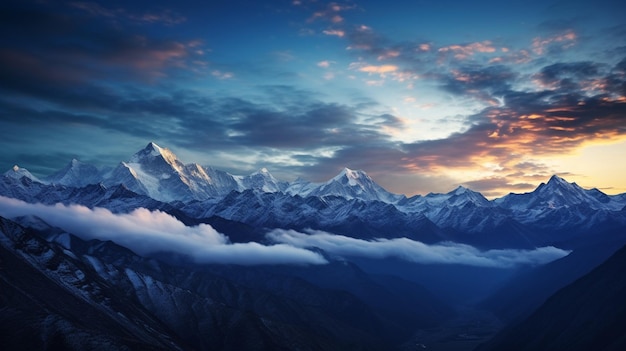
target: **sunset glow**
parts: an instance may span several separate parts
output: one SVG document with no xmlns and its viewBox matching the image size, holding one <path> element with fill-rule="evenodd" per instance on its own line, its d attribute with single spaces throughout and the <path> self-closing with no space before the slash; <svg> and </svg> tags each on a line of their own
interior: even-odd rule
<svg viewBox="0 0 626 351">
<path fill-rule="evenodd" d="M 493 198 L 512 192 L 528 192 L 555 173 L 586 188 L 596 187 L 609 194 L 626 192 L 626 33 L 625 5 L 617 1 L 555 3 L 535 0 L 504 5 L 489 1 L 469 2 L 442 1 L 430 4 L 405 0 L 390 5 L 375 1 L 246 1 L 170 2 L 74 1 L 46 2 L 27 0 L 0 4 L 2 39 L 0 50 L 0 149 L 0 166 L 7 170 L 16 163 L 41 177 L 61 168 L 72 158 L 100 166 L 111 166 L 151 140 L 170 148 L 185 161 L 197 162 L 242 175 L 266 166 L 278 179 L 326 181 L 344 167 L 363 170 L 386 189 L 407 195 L 446 192 L 461 184 Z"/>
</svg>

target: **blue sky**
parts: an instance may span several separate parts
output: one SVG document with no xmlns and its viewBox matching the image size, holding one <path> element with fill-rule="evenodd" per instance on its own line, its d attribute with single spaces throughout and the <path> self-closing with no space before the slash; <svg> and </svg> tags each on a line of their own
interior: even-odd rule
<svg viewBox="0 0 626 351">
<path fill-rule="evenodd" d="M 0 166 L 8 169 L 16 163 L 41 177 L 63 167 L 72 157 L 101 166 L 114 165 L 151 141 L 172 149 L 184 162 L 197 162 L 244 175 L 264 166 L 281 179 L 292 180 L 299 176 L 315 181 L 327 180 L 344 167 L 364 170 L 388 190 L 406 194 L 449 191 L 460 183 L 491 196 L 530 190 L 554 173 L 588 187 L 597 187 L 609 193 L 626 192 L 626 169 L 621 160 L 626 152 L 626 7 L 621 1 L 513 1 L 505 3 L 490 1 L 242 1 L 24 1 L 4 1 L 0 7 L 0 148 Z"/>
</svg>

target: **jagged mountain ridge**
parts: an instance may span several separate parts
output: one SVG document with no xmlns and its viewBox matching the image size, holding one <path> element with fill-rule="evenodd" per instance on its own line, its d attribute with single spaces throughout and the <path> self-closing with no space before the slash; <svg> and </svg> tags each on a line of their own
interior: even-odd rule
<svg viewBox="0 0 626 351">
<path fill-rule="evenodd" d="M 101 174 L 99 170 L 95 166 L 81 162 L 76 159 L 72 159 L 68 165 L 62 169 L 43 179 L 45 182 L 62 185 L 76 187 L 83 187 L 90 184 L 95 184 L 99 183 Z"/>
<path fill-rule="evenodd" d="M 186 225 L 209 224 L 236 243 L 253 241 L 268 244 L 264 236 L 269 229 L 278 228 L 301 230 L 311 228 L 366 240 L 404 237 L 430 244 L 448 241 L 472 245 L 481 250 L 496 248 L 534 248 L 549 245 L 575 250 L 611 233 L 621 233 L 626 226 L 626 194 L 609 196 L 596 189 L 587 190 L 556 176 L 530 193 L 513 194 L 491 201 L 479 193 L 461 186 L 447 193 L 406 198 L 388 193 L 363 172 L 345 169 L 337 176 L 324 183 L 311 183 L 301 179 L 291 183 L 280 182 L 264 168 L 248 176 L 237 176 L 195 164 L 183 164 L 168 150 L 151 143 L 114 169 L 98 173 L 100 183 L 80 185 L 71 183 L 80 172 L 74 161 L 51 182 L 49 177 L 39 180 L 23 169 L 15 168 L 0 178 L 0 195 L 16 198 L 29 202 L 76 204 L 106 208 L 114 212 L 129 212 L 139 207 L 163 211 L 175 216 Z M 309 279 L 313 286 L 258 270 L 222 266 L 209 279 L 219 278 L 217 285 L 191 286 L 197 275 L 184 276 L 152 270 L 162 263 L 136 266 L 143 259 L 130 252 L 110 254 L 112 243 L 86 245 L 67 233 L 45 230 L 54 252 L 66 255 L 62 260 L 79 259 L 72 267 L 88 267 L 91 286 L 100 284 L 101 278 L 132 293 L 132 301 L 120 299 L 151 315 L 146 324 L 159 332 L 153 335 L 133 336 L 136 348 L 161 348 L 167 340 L 186 350 L 186 341 L 206 349 L 206 339 L 193 339 L 202 331 L 190 329 L 184 318 L 167 312 L 162 306 L 182 306 L 191 300 L 192 306 L 181 314 L 198 318 L 208 315 L 217 316 L 217 321 L 226 325 L 221 331 L 250 334 L 252 343 L 264 339 L 263 347 L 274 349 L 279 346 L 290 348 L 289 342 L 310 342 L 321 335 L 328 350 L 345 345 L 341 336 L 318 330 L 310 334 L 310 325 L 294 330 L 300 321 L 290 317 L 293 313 L 325 319 L 316 308 L 300 304 L 310 300 L 331 302 L 338 298 L 355 308 L 332 323 L 346 327 L 350 340 L 358 339 L 378 328 L 374 318 L 384 311 L 370 311 L 373 297 L 363 293 L 363 286 L 351 292 L 354 296 L 348 297 L 318 290 L 328 272 L 314 278 L 308 270 L 295 274 L 297 278 Z M 228 296 L 227 301 L 243 309 L 214 310 L 213 301 L 225 301 L 211 296 L 211 300 L 195 301 L 196 287 L 206 294 L 209 287 Z M 53 315 L 57 321 L 52 330 L 61 334 L 73 317 Z M 385 307 L 387 318 L 411 318 L 403 314 L 404 305 L 399 309 Z M 18 220 L 30 228 L 46 227 L 35 218 Z M 293 301 L 293 294 L 307 290 L 315 290 L 300 301 Z M 346 324 L 341 319 L 357 310 L 361 311 L 357 319 Z M 269 300 L 278 309 L 271 312 L 261 309 Z M 71 281 L 81 281 L 75 269 L 66 277 Z M 385 282 L 369 282 L 365 286 L 385 286 Z M 109 265 L 114 261 L 123 264 L 113 269 Z M 323 287 L 344 290 L 344 285 Z M 208 336 L 221 338 L 219 330 Z M 372 299 L 364 306 L 359 299 Z M 346 268 L 334 265 L 329 271 Z M 133 315 L 140 324 L 143 317 Z M 419 315 L 420 309 L 408 314 Z M 97 340 L 100 336 L 89 331 Z M 168 339 L 161 335 L 175 335 Z"/>
<path fill-rule="evenodd" d="M 139 194 L 149 196 L 160 201 L 201 201 L 223 197 L 234 191 L 254 190 L 260 192 L 281 192 L 294 196 L 309 197 L 338 196 L 348 199 L 358 199 L 368 201 L 380 201 L 396 205 L 405 212 L 427 212 L 431 209 L 439 210 L 442 206 L 461 207 L 469 203 L 479 207 L 498 207 L 518 211 L 527 211 L 571 207 L 582 203 L 589 204 L 593 209 L 617 211 L 626 206 L 626 194 L 614 195 L 607 195 L 597 189 L 584 189 L 555 175 L 546 184 L 542 183 L 533 192 L 521 194 L 512 193 L 490 201 L 481 194 L 461 186 L 445 194 L 437 194 L 431 193 L 425 196 L 417 195 L 407 199 L 404 195 L 390 193 L 371 179 L 364 171 L 345 168 L 336 176 L 325 182 L 315 183 L 300 178 L 292 182 L 277 180 L 265 167 L 247 176 L 234 175 L 208 166 L 202 166 L 196 163 L 183 164 L 172 151 L 151 142 L 145 148 L 133 154 L 127 162 L 121 162 L 113 169 L 106 172 L 99 171 L 95 166 L 86 164 L 74 159 L 64 168 L 40 180 L 25 169 L 15 166 L 3 176 L 18 179 L 25 177 L 35 182 L 73 187 L 83 187 L 90 184 L 102 183 L 107 186 L 123 184 L 129 189 Z"/>
<path fill-rule="evenodd" d="M 90 207 L 103 207 L 115 212 L 127 212 L 139 207 L 164 210 L 186 220 L 190 218 L 201 220 L 220 218 L 259 228 L 313 228 L 350 236 L 367 238 L 380 237 L 408 237 L 425 242 L 456 241 L 487 248 L 508 247 L 533 247 L 564 242 L 588 232 L 623 227 L 626 223 L 626 194 L 609 196 L 596 189 L 586 190 L 555 175 L 530 193 L 508 195 L 491 201 L 481 194 L 461 186 L 445 194 L 416 195 L 410 198 L 389 193 L 373 181 L 365 172 L 346 169 L 325 183 L 313 183 L 300 179 L 290 183 L 277 180 L 265 168 L 246 176 L 238 176 L 196 164 L 183 164 L 170 150 L 151 143 L 109 172 L 96 172 L 102 182 L 81 186 L 71 183 L 83 174 L 82 183 L 93 178 L 95 169 L 73 160 L 64 169 L 45 179 L 56 179 L 58 183 L 39 180 L 23 168 L 15 167 L 0 178 L 0 194 L 30 202 L 80 204 Z"/>
</svg>

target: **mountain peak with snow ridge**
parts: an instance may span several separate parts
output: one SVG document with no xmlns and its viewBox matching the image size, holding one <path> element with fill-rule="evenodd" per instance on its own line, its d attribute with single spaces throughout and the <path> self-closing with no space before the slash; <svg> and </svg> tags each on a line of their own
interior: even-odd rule
<svg viewBox="0 0 626 351">
<path fill-rule="evenodd" d="M 471 190 L 461 185 L 459 185 L 459 186 L 450 192 L 448 193 L 454 195 L 459 195 L 464 194 L 469 192 L 473 192 Z"/>
<path fill-rule="evenodd" d="M 29 178 L 29 179 L 34 181 L 41 182 L 39 179 L 29 172 L 26 168 L 22 168 L 20 167 L 16 164 L 10 169 L 4 173 L 4 176 L 15 179 L 20 179 L 24 177 Z"/>
<path fill-rule="evenodd" d="M 97 167 L 81 162 L 74 157 L 64 168 L 44 178 L 44 180 L 50 183 L 68 186 L 82 187 L 91 184 L 96 184 L 100 182 L 100 172 Z"/>
<path fill-rule="evenodd" d="M 349 168 L 345 167 L 339 173 L 329 181 L 337 181 L 341 182 L 345 179 L 347 179 L 350 186 L 362 186 L 360 187 L 367 186 L 366 183 L 373 183 L 373 181 L 364 171 L 360 170 L 353 170 Z"/>
<path fill-rule="evenodd" d="M 130 163 L 143 163 L 152 161 L 156 158 L 161 157 L 169 164 L 173 166 L 177 163 L 182 164 L 177 157 L 172 151 L 167 148 L 161 147 L 153 142 L 149 142 L 145 148 L 137 152 L 132 156 L 131 155 Z"/>
<path fill-rule="evenodd" d="M 568 193 L 581 193 L 586 191 L 574 182 L 571 183 L 560 177 L 556 175 L 552 175 L 547 183 L 542 183 L 534 190 L 543 193 L 557 193 L 561 194 Z"/>
<path fill-rule="evenodd" d="M 337 177 L 346 176 L 352 178 L 368 177 L 366 173 L 362 170 L 354 170 L 347 167 L 344 167 L 337 176 Z"/>
<path fill-rule="evenodd" d="M 563 178 L 555 174 L 551 176 L 547 183 L 547 185 L 560 186 L 567 186 L 576 185 L 576 183 L 570 183 Z"/>
<path fill-rule="evenodd" d="M 610 197 L 596 189 L 586 190 L 574 182 L 570 183 L 556 175 L 552 175 L 547 183 L 541 183 L 536 189 L 531 192 L 520 194 L 512 193 L 493 201 L 499 206 L 511 209 L 522 210 L 536 210 L 565 208 L 585 204 L 595 209 L 607 209 L 614 210 L 620 207 L 622 204 L 617 197 Z"/>
<path fill-rule="evenodd" d="M 105 174 L 93 166 L 83 163 L 76 159 L 71 160 L 64 172 L 58 171 L 56 181 L 53 174 L 40 180 L 17 165 L 3 175 L 18 179 L 24 176 L 39 182 L 76 186 L 102 182 L 106 185 L 110 185 L 123 183 L 136 191 L 165 201 L 193 199 L 202 200 L 212 197 L 223 196 L 231 191 L 242 191 L 248 189 L 270 192 L 284 192 L 291 195 L 308 196 L 340 196 L 348 199 L 375 200 L 390 203 L 397 203 L 407 197 L 388 192 L 374 181 L 366 172 L 345 167 L 334 177 L 323 183 L 313 183 L 300 178 L 292 182 L 279 181 L 264 167 L 247 176 L 237 176 L 205 166 L 194 164 L 184 164 L 167 148 L 162 147 L 154 142 L 149 142 L 145 147 L 134 154 L 128 162 L 123 162 L 115 169 Z M 533 208 L 537 206 L 568 206 L 572 204 L 591 202 L 599 204 L 595 207 L 612 208 L 619 206 L 623 207 L 624 201 L 613 196 L 609 196 L 597 190 L 586 190 L 574 183 L 570 183 L 555 174 L 545 183 L 541 183 L 533 192 L 524 194 L 512 194 L 489 202 L 482 194 L 460 185 L 446 194 L 428 194 L 421 200 L 432 204 L 446 201 L 450 204 L 460 204 L 470 202 L 483 206 L 490 205 L 521 208 Z M 83 181 L 86 173 L 92 173 L 93 179 Z M 85 173 L 84 167 L 93 170 Z"/>
</svg>

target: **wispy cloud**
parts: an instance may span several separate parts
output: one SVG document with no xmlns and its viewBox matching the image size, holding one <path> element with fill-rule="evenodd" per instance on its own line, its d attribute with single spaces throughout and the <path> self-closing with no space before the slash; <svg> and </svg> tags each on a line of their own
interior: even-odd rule
<svg viewBox="0 0 626 351">
<path fill-rule="evenodd" d="M 340 37 L 340 38 L 345 36 L 345 31 L 336 29 L 330 29 L 326 30 L 323 30 L 323 33 L 330 36 L 335 36 Z"/>
<path fill-rule="evenodd" d="M 547 37 L 537 37 L 533 39 L 532 44 L 533 51 L 537 54 L 540 55 L 544 54 L 548 49 L 558 49 L 562 50 L 567 49 L 571 47 L 576 44 L 577 35 L 573 30 L 569 30 L 563 33 Z"/>
<path fill-rule="evenodd" d="M 275 229 L 267 234 L 267 237 L 275 242 L 284 243 L 303 248 L 319 248 L 330 254 L 346 258 L 353 257 L 365 257 L 375 259 L 396 258 L 411 262 L 430 264 L 455 264 L 475 266 L 508 268 L 520 265 L 535 265 L 544 264 L 565 256 L 570 252 L 552 246 L 537 248 L 533 250 L 497 249 L 482 251 L 468 245 L 455 243 L 445 243 L 430 245 L 406 238 L 363 240 L 329 233 L 322 231 L 308 230 L 304 233 L 292 230 Z"/>
<path fill-rule="evenodd" d="M 490 41 L 483 41 L 460 45 L 457 44 L 448 46 L 440 47 L 437 52 L 444 54 L 448 54 L 451 53 L 455 59 L 460 60 L 464 60 L 478 53 L 493 53 L 497 50 Z"/>
<path fill-rule="evenodd" d="M 349 68 L 357 70 L 361 72 L 369 73 L 374 74 L 380 74 L 382 75 L 388 73 L 394 72 L 398 70 L 398 66 L 388 64 L 386 65 L 371 65 L 364 63 L 359 62 L 350 64 Z"/>
<path fill-rule="evenodd" d="M 322 60 L 324 61 L 319 61 L 317 64 L 318 67 L 325 68 L 329 68 L 332 62 L 327 60 Z"/>
<path fill-rule="evenodd" d="M 216 78 L 223 80 L 226 79 L 230 79 L 234 77 L 234 74 L 231 72 L 225 72 L 218 70 L 213 70 L 210 74 Z"/>
<path fill-rule="evenodd" d="M 313 22 L 319 20 L 327 21 L 335 24 L 339 24 L 344 22 L 344 18 L 341 13 L 343 12 L 354 9 L 356 5 L 343 4 L 335 2 L 331 2 L 322 6 L 325 6 L 317 10 L 309 17 L 308 22 Z"/>
<path fill-rule="evenodd" d="M 119 7 L 114 9 L 105 7 L 95 2 L 71 2 L 69 5 L 74 8 L 81 10 L 91 15 L 113 19 L 122 19 L 142 23 L 158 23 L 168 25 L 173 25 L 182 23 L 186 21 L 185 17 L 171 10 L 163 10 L 155 12 L 132 13 L 125 9 Z"/>
<path fill-rule="evenodd" d="M 489 168 L 489 173 L 472 179 L 482 186 L 531 183 L 517 176 L 510 182 L 494 181 L 518 173 L 514 166 L 535 157 L 571 153 L 591 143 L 624 140 L 625 69 L 624 25 L 602 30 L 584 26 L 582 19 L 559 20 L 511 36 L 513 32 L 479 32 L 471 38 L 416 31 L 409 35 L 411 24 L 399 31 L 374 18 L 372 10 L 350 1 L 299 0 L 275 6 L 255 2 L 244 14 L 237 2 L 197 4 L 191 8 L 182 3 L 144 9 L 133 4 L 117 5 L 94 1 L 72 2 L 65 5 L 47 1 L 27 1 L 1 5 L 0 31 L 11 34 L 0 50 L 0 128 L 6 136 L 0 160 L 3 164 L 43 162 L 37 140 L 46 140 L 48 149 L 55 145 L 56 161 L 71 148 L 72 156 L 110 162 L 120 161 L 121 145 L 114 152 L 101 150 L 91 141 L 103 135 L 108 148 L 123 143 L 128 149 L 154 139 L 200 157 L 198 161 L 240 172 L 265 166 L 277 169 L 287 178 L 313 175 L 314 180 L 326 180 L 346 164 L 390 180 L 388 173 L 414 177 L 412 184 L 399 188 L 393 180 L 383 184 L 405 193 L 418 191 L 420 176 L 437 177 L 464 172 Z M 409 122 L 399 129 L 375 124 L 379 115 L 403 116 Z M 219 20 L 222 15 L 243 20 L 226 22 L 209 30 L 201 13 Z M 264 91 L 267 85 L 292 85 L 271 94 Z M 255 45 L 232 45 L 233 39 L 244 40 L 255 37 Z M 261 30 L 253 25 L 266 20 L 275 22 Z M 247 36 L 247 30 L 258 30 L 259 36 Z M 307 34 L 307 38 L 293 36 L 295 30 Z M 47 157 L 47 171 L 52 165 L 52 157 Z M 416 99 L 403 101 L 408 95 Z"/>
<path fill-rule="evenodd" d="M 147 255 L 163 252 L 168 252 L 188 256 L 198 263 L 236 264 L 245 265 L 272 264 L 324 264 L 328 262 L 320 255 L 308 250 L 284 244 L 266 246 L 256 243 L 230 243 L 227 237 L 213 229 L 210 225 L 205 224 L 189 227 L 170 215 L 160 211 L 152 211 L 142 208 L 138 208 L 127 214 L 115 214 L 106 209 L 100 208 L 91 209 L 83 206 L 58 204 L 53 206 L 34 204 L 0 196 L 0 215 L 9 218 L 32 215 L 40 218 L 49 224 L 88 240 L 92 239 L 109 240 L 128 248 L 141 255 Z"/>
<path fill-rule="evenodd" d="M 39 72 L 59 72 L 55 75 L 50 73 L 38 75 L 45 80 L 41 84 L 48 84 L 47 78 L 56 78 L 56 82 L 82 82 L 102 79 L 121 81 L 152 79 L 164 77 L 176 70 L 190 70 L 197 68 L 195 62 L 207 52 L 203 47 L 202 42 L 196 39 L 163 39 L 151 32 L 139 27 L 128 30 L 119 24 L 104 20 L 100 17 L 115 16 L 118 12 L 106 9 L 95 3 L 74 3 L 84 14 L 69 16 L 51 5 L 38 9 L 28 8 L 3 8 L 4 15 L 13 19 L 0 23 L 0 30 L 14 33 L 10 44 L 2 49 L 9 55 L 0 55 L 3 68 L 15 78 L 27 79 Z M 157 21 L 160 16 L 147 14 L 141 18 L 146 21 Z M 40 40 L 48 43 L 43 47 L 38 47 L 31 44 Z M 28 30 L 18 30 L 23 23 L 29 23 Z M 89 16 L 99 17 L 94 19 Z"/>
</svg>

